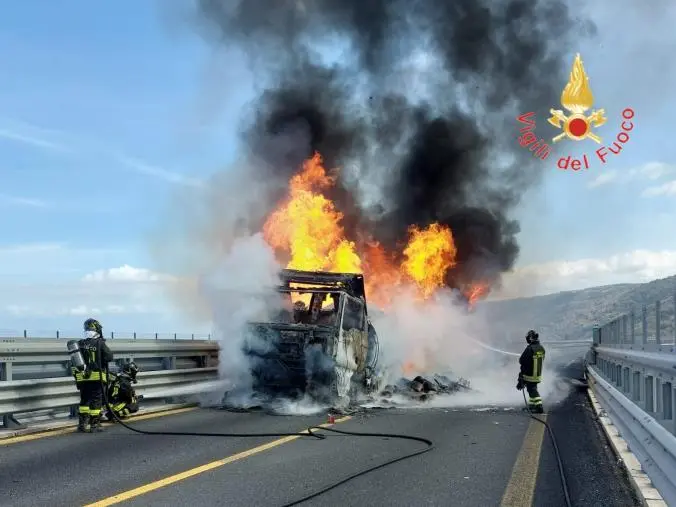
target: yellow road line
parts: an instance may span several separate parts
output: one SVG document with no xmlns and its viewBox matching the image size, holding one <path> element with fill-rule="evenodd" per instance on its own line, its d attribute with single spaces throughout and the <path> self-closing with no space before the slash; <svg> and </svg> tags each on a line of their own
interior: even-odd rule
<svg viewBox="0 0 676 507">
<path fill-rule="evenodd" d="M 521 448 L 514 465 L 511 476 L 502 498 L 501 507 L 531 507 L 533 502 L 545 427 L 541 422 L 531 420 Z M 540 415 L 541 420 L 546 420 L 546 415 Z"/>
<path fill-rule="evenodd" d="M 0 446 L 8 445 L 35 440 L 49 437 L 62 435 L 76 432 L 76 427 L 70 426 L 62 429 L 47 430 L 30 434 L 0 439 Z M 184 408 L 179 408 L 133 416 L 128 419 L 129 422 L 133 422 L 151 419 L 170 415 L 174 415 L 190 411 L 196 410 L 196 407 L 188 407 Z M 113 423 L 104 423 L 104 426 L 113 426 Z"/>
<path fill-rule="evenodd" d="M 87 505 L 84 507 L 104 507 L 116 504 L 139 496 L 186 479 L 223 466 L 298 439 L 301 435 L 294 435 L 281 438 L 230 456 L 179 473 L 112 496 Z M 341 423 L 351 419 L 350 415 L 335 420 L 335 424 Z M 334 424 L 326 423 L 318 426 L 325 427 L 331 426 Z M 307 429 L 300 433 L 308 433 Z"/>
</svg>

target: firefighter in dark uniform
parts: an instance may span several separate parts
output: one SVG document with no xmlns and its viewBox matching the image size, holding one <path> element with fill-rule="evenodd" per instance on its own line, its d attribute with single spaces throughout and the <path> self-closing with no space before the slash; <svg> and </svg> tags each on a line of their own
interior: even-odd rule
<svg viewBox="0 0 676 507">
<path fill-rule="evenodd" d="M 132 384 L 137 384 L 137 379 L 138 367 L 134 362 L 130 362 L 123 365 L 119 374 L 112 376 L 108 393 L 111 407 L 117 417 L 122 418 L 126 417 L 139 410 L 139 401 L 143 396 L 137 396 Z M 115 418 L 108 408 L 106 415 L 107 419 L 115 422 Z"/>
<path fill-rule="evenodd" d="M 526 388 L 528 393 L 528 407 L 531 412 L 538 413 L 543 413 L 543 408 L 542 399 L 538 391 L 538 385 L 542 379 L 542 371 L 545 354 L 545 350 L 540 343 L 538 334 L 533 330 L 529 330 L 526 336 L 527 346 L 519 359 L 520 369 L 517 386 L 518 391 Z"/>
<path fill-rule="evenodd" d="M 91 318 L 84 321 L 84 328 L 85 338 L 78 343 L 83 356 L 86 367 L 85 372 L 74 371 L 75 381 L 80 393 L 78 431 L 84 432 L 88 430 L 97 432 L 101 431 L 101 419 L 104 397 L 101 383 L 107 384 L 107 377 L 108 363 L 113 360 L 113 353 L 105 343 L 101 324 L 96 320 Z"/>
</svg>

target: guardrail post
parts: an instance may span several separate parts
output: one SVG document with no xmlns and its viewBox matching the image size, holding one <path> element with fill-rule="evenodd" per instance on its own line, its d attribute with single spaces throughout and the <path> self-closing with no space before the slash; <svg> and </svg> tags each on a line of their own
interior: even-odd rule
<svg viewBox="0 0 676 507">
<path fill-rule="evenodd" d="M 662 391 L 662 387 L 663 383 L 661 378 L 655 377 L 654 381 L 655 385 L 655 414 L 653 415 L 656 419 L 660 420 L 664 420 L 664 412 Z"/>
<path fill-rule="evenodd" d="M 629 317 L 626 313 L 622 317 L 623 339 L 623 344 L 625 344 L 629 343 Z"/>
<path fill-rule="evenodd" d="M 655 336 L 656 340 L 656 344 L 659 345 L 661 344 L 660 328 L 661 324 L 661 318 L 660 314 L 661 310 L 661 301 L 659 300 L 655 302 L 656 313 L 656 317 L 655 321 L 656 325 L 656 332 Z"/>
<path fill-rule="evenodd" d="M 599 345 L 600 343 L 600 329 L 598 326 L 594 326 L 592 330 L 592 333 L 593 345 Z"/>
<path fill-rule="evenodd" d="M 135 340 L 137 339 L 137 335 L 135 331 L 133 334 L 133 339 Z"/>
<path fill-rule="evenodd" d="M 662 385 L 663 411 L 664 423 L 669 431 L 676 436 L 676 386 L 671 382 L 664 382 Z"/>
<path fill-rule="evenodd" d="M 676 344 L 676 291 L 673 295 L 673 323 L 673 336 L 674 344 Z"/>
<path fill-rule="evenodd" d="M 58 329 L 56 332 L 56 338 L 59 339 L 60 337 L 60 333 Z"/>
<path fill-rule="evenodd" d="M 618 340 L 617 339 L 617 330 L 616 321 L 614 320 L 612 321 L 611 321 L 609 326 L 610 330 L 610 336 L 611 338 L 610 343 L 612 344 L 616 344 Z"/>
<path fill-rule="evenodd" d="M 2 362 L 4 363 L 0 363 L 1 368 L 0 369 L 0 381 L 12 381 L 12 363 L 10 362 Z"/>
<path fill-rule="evenodd" d="M 630 313 L 631 329 L 631 343 L 632 345 L 636 345 L 636 335 L 635 330 L 636 318 L 634 310 L 633 309 Z"/>
<path fill-rule="evenodd" d="M 24 329 L 23 333 L 23 337 L 26 338 L 27 338 L 27 330 Z"/>
<path fill-rule="evenodd" d="M 651 375 L 645 375 L 644 378 L 645 404 L 645 411 L 651 415 L 654 415 L 655 410 L 654 403 L 654 377 Z"/>
<path fill-rule="evenodd" d="M 642 308 L 642 342 L 645 346 L 646 342 L 647 344 L 648 334 L 647 309 L 647 305 L 643 305 Z"/>
</svg>

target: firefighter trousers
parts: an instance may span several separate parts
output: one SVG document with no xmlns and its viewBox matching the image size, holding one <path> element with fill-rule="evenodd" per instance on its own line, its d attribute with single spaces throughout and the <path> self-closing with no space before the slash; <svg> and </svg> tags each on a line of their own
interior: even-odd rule
<svg viewBox="0 0 676 507">
<path fill-rule="evenodd" d="M 131 414 L 138 412 L 139 408 L 138 400 L 137 402 L 135 398 L 130 403 L 123 401 L 117 403 L 113 403 L 111 407 L 117 416 L 121 418 L 129 416 Z M 114 420 L 114 418 L 108 409 L 107 414 L 107 418 L 110 420 Z"/>
<path fill-rule="evenodd" d="M 88 415 L 95 418 L 101 416 L 103 404 L 103 391 L 99 380 L 88 380 L 80 383 L 80 396 L 79 415 Z"/>
<path fill-rule="evenodd" d="M 528 393 L 528 402 L 529 408 L 532 412 L 541 413 L 543 412 L 543 408 L 542 399 L 540 396 L 538 389 L 538 383 L 536 382 L 524 381 L 526 389 Z"/>
</svg>

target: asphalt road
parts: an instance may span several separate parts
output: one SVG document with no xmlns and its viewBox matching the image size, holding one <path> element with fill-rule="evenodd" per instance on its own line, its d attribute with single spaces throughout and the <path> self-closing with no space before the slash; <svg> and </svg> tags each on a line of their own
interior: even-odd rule
<svg viewBox="0 0 676 507">
<path fill-rule="evenodd" d="M 282 506 L 368 467 L 421 448 L 423 444 L 387 438 L 329 435 L 321 441 L 304 437 L 280 442 L 278 438 L 230 438 L 138 435 L 120 427 L 110 427 L 102 434 L 66 434 L 0 445 L 0 506 L 68 506 L 93 504 L 112 505 L 121 500 L 124 505 L 152 506 L 183 505 Z M 436 448 L 428 453 L 395 464 L 356 479 L 305 503 L 309 506 L 337 504 L 379 506 L 409 506 L 414 505 L 459 506 L 533 505 L 547 507 L 565 505 L 553 449 L 543 426 L 518 410 L 484 411 L 439 409 L 431 410 L 375 410 L 337 423 L 334 428 L 347 431 L 401 433 L 431 438 Z M 584 392 L 574 392 L 561 406 L 553 407 L 547 419 L 554 431 L 562 457 L 573 506 L 639 505 L 598 430 Z M 198 409 L 190 412 L 133 422 L 134 427 L 154 431 L 255 433 L 298 432 L 309 426 L 326 422 L 326 416 L 273 416 L 260 413 L 236 413 L 219 410 Z M 579 375 L 572 367 L 570 375 Z"/>
</svg>

